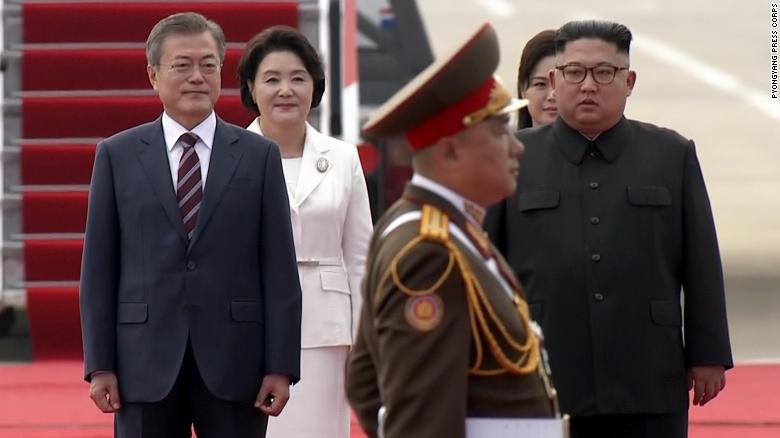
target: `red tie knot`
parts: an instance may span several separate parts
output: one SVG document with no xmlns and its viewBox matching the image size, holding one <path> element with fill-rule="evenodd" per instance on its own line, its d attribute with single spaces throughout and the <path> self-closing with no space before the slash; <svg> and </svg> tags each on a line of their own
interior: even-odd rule
<svg viewBox="0 0 780 438">
<path fill-rule="evenodd" d="M 182 145 L 185 150 L 190 148 L 194 146 L 198 139 L 198 137 L 194 134 L 187 132 L 189 133 L 185 133 L 180 136 L 179 141 Z"/>
</svg>

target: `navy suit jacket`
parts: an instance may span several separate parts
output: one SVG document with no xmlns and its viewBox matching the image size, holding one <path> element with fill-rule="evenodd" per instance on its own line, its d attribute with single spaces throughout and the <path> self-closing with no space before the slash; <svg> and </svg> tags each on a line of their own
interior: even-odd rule
<svg viewBox="0 0 780 438">
<path fill-rule="evenodd" d="M 81 278 L 80 299 L 86 379 L 96 370 L 112 370 L 117 374 L 123 402 L 157 402 L 166 396 L 176 380 L 189 338 L 201 376 L 212 394 L 226 400 L 255 400 L 264 375 L 274 373 L 289 374 L 294 383 L 299 377 L 301 295 L 291 230 L 288 204 L 278 148 L 273 143 L 242 128 L 218 120 L 201 207 L 192 240 L 188 242 L 176 200 L 160 118 L 108 138 L 98 143 L 91 185 Z"/>
</svg>

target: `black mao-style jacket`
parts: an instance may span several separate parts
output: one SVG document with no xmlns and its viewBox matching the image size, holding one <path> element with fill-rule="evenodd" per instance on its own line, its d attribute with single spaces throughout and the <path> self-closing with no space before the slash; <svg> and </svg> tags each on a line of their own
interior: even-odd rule
<svg viewBox="0 0 780 438">
<path fill-rule="evenodd" d="M 621 413 L 659 413 L 684 411 L 688 406 L 686 372 L 692 366 L 721 364 L 730 369 L 732 362 L 726 316 L 723 276 L 712 212 L 693 142 L 670 130 L 625 118 L 591 142 L 560 120 L 543 127 L 520 131 L 518 135 L 526 146 L 517 193 L 490 209 L 485 227 L 522 282 L 534 317 L 543 327 L 554 382 L 559 391 L 562 412 L 578 415 Z"/>
</svg>

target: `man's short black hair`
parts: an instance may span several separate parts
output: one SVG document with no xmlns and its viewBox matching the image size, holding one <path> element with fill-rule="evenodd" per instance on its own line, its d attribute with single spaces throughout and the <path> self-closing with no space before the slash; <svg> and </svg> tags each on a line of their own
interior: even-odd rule
<svg viewBox="0 0 780 438">
<path fill-rule="evenodd" d="M 599 39 L 609 43 L 615 44 L 618 52 L 628 55 L 632 38 L 631 31 L 625 26 L 615 22 L 596 20 L 583 20 L 579 21 L 570 21 L 558 29 L 555 42 L 556 54 L 564 53 L 567 44 L 572 41 L 583 39 Z"/>
</svg>

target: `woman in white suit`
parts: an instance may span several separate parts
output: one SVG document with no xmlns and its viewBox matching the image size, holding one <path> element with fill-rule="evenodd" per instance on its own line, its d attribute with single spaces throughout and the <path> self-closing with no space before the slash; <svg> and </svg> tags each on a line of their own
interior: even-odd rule
<svg viewBox="0 0 780 438">
<path fill-rule="evenodd" d="M 321 134 L 306 122 L 310 111 L 319 104 L 325 87 L 324 69 L 317 52 L 300 32 L 287 26 L 274 26 L 258 34 L 248 42 L 239 64 L 238 70 L 242 103 L 260 115 L 246 128 L 274 141 L 280 148 L 288 191 L 293 234 L 303 295 L 302 330 L 301 381 L 291 389 L 290 399 L 281 416 L 269 420 L 267 436 L 271 438 L 349 438 L 349 409 L 344 387 L 345 363 L 357 324 L 361 300 L 360 288 L 372 226 L 366 184 L 355 146 Z"/>
</svg>

